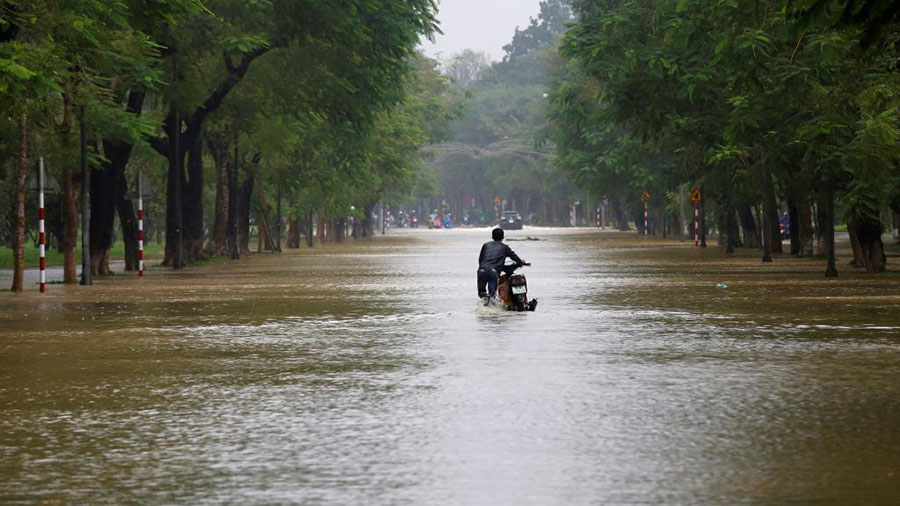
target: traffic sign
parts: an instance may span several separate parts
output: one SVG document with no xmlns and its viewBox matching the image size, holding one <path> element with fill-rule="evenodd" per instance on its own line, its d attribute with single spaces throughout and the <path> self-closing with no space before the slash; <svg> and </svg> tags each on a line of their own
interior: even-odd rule
<svg viewBox="0 0 900 506">
<path fill-rule="evenodd" d="M 493 200 L 493 201 L 495 205 L 499 205 L 502 201 L 501 197 L 499 196 L 495 196 Z"/>
<path fill-rule="evenodd" d="M 699 203 L 702 201 L 700 189 L 699 187 L 694 187 L 690 196 L 690 202 L 695 203 Z"/>
<path fill-rule="evenodd" d="M 644 189 L 642 193 L 640 198 L 641 202 L 648 202 L 652 197 L 652 196 L 648 189 Z"/>
</svg>

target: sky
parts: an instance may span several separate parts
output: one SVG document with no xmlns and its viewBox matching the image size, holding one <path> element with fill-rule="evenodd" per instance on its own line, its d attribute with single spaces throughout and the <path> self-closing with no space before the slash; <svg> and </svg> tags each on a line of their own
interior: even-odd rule
<svg viewBox="0 0 900 506">
<path fill-rule="evenodd" d="M 524 29 L 528 24 L 530 17 L 537 17 L 540 0 L 440 0 L 438 17 L 443 35 L 437 35 L 435 45 L 427 41 L 423 46 L 424 51 L 428 56 L 446 58 L 467 48 L 486 52 L 492 60 L 501 60 L 504 54 L 502 47 L 510 42 L 517 26 Z"/>
</svg>

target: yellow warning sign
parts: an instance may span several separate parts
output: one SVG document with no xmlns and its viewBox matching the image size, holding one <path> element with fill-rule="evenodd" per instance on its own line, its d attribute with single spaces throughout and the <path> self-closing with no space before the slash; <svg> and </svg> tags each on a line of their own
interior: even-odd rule
<svg viewBox="0 0 900 506">
<path fill-rule="evenodd" d="M 651 193 L 646 189 L 644 189 L 642 193 L 640 198 L 641 202 L 648 202 L 652 197 Z"/>
<path fill-rule="evenodd" d="M 493 200 L 493 201 L 495 205 L 499 205 L 502 201 L 501 197 L 499 196 L 495 196 Z"/>
<path fill-rule="evenodd" d="M 695 203 L 699 203 L 702 201 L 700 189 L 699 187 L 694 187 L 690 196 L 690 202 Z"/>
</svg>

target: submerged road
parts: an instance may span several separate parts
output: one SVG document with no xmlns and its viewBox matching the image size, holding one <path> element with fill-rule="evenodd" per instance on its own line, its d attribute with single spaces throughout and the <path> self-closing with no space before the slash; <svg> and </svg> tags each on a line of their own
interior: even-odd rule
<svg viewBox="0 0 900 506">
<path fill-rule="evenodd" d="M 46 294 L 0 294 L 0 503 L 483 504 L 890 502 L 900 497 L 900 286 L 897 275 L 872 278 L 849 272 L 835 282 L 823 280 L 821 263 L 786 259 L 764 267 L 751 251 L 745 261 L 672 244 L 651 248 L 632 236 L 601 232 L 533 229 L 508 234 L 513 240 L 535 235 L 545 240 L 509 242 L 516 252 L 535 266 L 526 269 L 530 292 L 541 301 L 534 314 L 514 314 L 476 308 L 475 260 L 488 229 L 437 231 L 392 231 L 388 237 L 203 266 L 182 272 L 152 271 L 142 280 L 120 276 L 88 288 L 51 286 Z"/>
</svg>

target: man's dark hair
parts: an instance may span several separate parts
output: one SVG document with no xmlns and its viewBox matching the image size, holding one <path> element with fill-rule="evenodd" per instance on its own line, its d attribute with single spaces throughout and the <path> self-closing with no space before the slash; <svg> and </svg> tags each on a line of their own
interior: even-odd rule
<svg viewBox="0 0 900 506">
<path fill-rule="evenodd" d="M 493 240 L 498 241 L 502 240 L 504 237 L 504 233 L 503 229 L 499 228 L 494 228 L 492 231 L 492 236 Z"/>
</svg>

